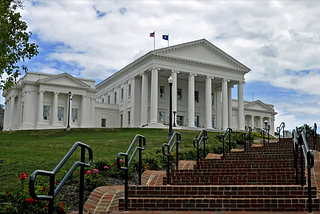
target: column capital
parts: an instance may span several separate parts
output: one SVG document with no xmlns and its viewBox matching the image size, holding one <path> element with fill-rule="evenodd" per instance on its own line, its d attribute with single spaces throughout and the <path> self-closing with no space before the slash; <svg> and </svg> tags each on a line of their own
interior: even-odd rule
<svg viewBox="0 0 320 214">
<path fill-rule="evenodd" d="M 53 93 L 58 95 L 60 93 L 58 92 L 53 92 Z"/>
<path fill-rule="evenodd" d="M 161 68 L 153 67 L 148 70 L 150 71 L 154 71 L 155 70 L 159 71 L 160 69 Z"/>
<path fill-rule="evenodd" d="M 177 70 L 172 70 L 171 73 L 175 73 L 179 74 L 181 72 Z"/>
<path fill-rule="evenodd" d="M 212 79 L 212 80 L 216 78 L 211 76 L 206 76 L 207 79 Z"/>
<path fill-rule="evenodd" d="M 230 80 L 223 78 L 222 81 L 225 82 L 229 82 Z"/>
<path fill-rule="evenodd" d="M 197 74 L 193 73 L 189 73 L 189 76 L 197 76 Z"/>
<path fill-rule="evenodd" d="M 86 98 L 86 95 L 82 95 L 82 98 Z"/>
<path fill-rule="evenodd" d="M 38 91 L 39 95 L 40 93 L 44 93 L 46 91 L 42 90 L 40 90 Z"/>
<path fill-rule="evenodd" d="M 239 81 L 238 84 L 245 84 L 245 81 Z"/>
</svg>

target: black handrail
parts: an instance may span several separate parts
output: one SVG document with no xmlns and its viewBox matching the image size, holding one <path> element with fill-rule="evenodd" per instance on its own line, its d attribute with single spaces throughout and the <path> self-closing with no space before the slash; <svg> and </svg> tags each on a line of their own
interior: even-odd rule
<svg viewBox="0 0 320 214">
<path fill-rule="evenodd" d="M 181 142 L 181 134 L 177 132 L 174 132 L 174 133 L 171 137 L 170 141 L 168 143 L 164 143 L 162 146 L 162 151 L 165 156 L 167 156 L 167 184 L 170 184 L 170 156 L 175 145 L 176 145 L 176 169 L 178 169 L 179 159 L 179 151 L 178 146 Z M 170 144 L 172 143 L 173 141 L 173 143 L 170 148 Z M 167 152 L 166 153 L 165 148 L 167 148 Z"/>
<path fill-rule="evenodd" d="M 298 179 L 298 163 L 299 149 L 298 136 L 297 131 L 297 127 L 295 130 L 294 128 L 292 132 L 293 142 L 293 152 L 294 160 L 293 158 L 294 164 L 294 165 L 296 176 L 296 182 L 297 186 L 299 182 Z"/>
<path fill-rule="evenodd" d="M 280 141 L 280 133 L 282 128 L 283 132 L 283 140 L 284 138 L 284 133 L 285 123 L 283 122 L 280 123 L 282 124 L 278 125 L 280 126 L 276 128 L 276 129 L 279 134 L 279 143 Z"/>
<path fill-rule="evenodd" d="M 231 136 L 232 130 L 231 128 L 227 128 L 224 133 L 225 134 L 220 134 L 219 137 L 219 141 L 223 143 L 223 157 L 225 157 L 225 141 L 228 137 L 229 135 L 229 152 L 231 152 Z"/>
<path fill-rule="evenodd" d="M 247 149 L 247 142 L 248 140 L 250 146 L 251 141 L 251 136 L 252 128 L 249 126 L 248 125 L 245 129 L 245 131 L 241 133 L 242 140 L 244 141 L 244 151 L 248 150 Z"/>
<path fill-rule="evenodd" d="M 309 209 L 309 213 L 313 212 L 312 211 L 312 206 L 311 187 L 311 169 L 314 165 L 314 154 L 312 150 L 310 149 L 309 148 L 308 143 L 306 138 L 306 134 L 304 131 L 307 131 L 305 130 L 303 131 L 301 132 L 299 136 L 298 142 L 300 146 L 301 166 L 301 186 L 304 186 L 304 176 L 303 161 L 303 157 L 304 155 L 305 164 L 307 165 L 308 177 L 308 195 Z"/>
<path fill-rule="evenodd" d="M 125 211 L 129 210 L 128 209 L 128 173 L 129 167 L 138 150 L 139 150 L 139 163 L 138 167 L 139 181 L 139 185 L 141 185 L 141 181 L 142 159 L 142 150 L 144 150 L 146 145 L 146 141 L 144 136 L 137 134 L 131 143 L 126 153 L 118 153 L 117 160 L 117 166 L 119 170 L 125 170 Z M 135 148 L 130 158 L 130 160 L 128 160 L 128 157 L 135 144 L 138 139 L 139 139 L 139 146 Z M 121 165 L 121 156 L 124 156 L 125 158 L 125 162 L 124 160 L 125 165 L 123 168 Z"/>
<path fill-rule="evenodd" d="M 263 136 L 263 145 L 265 148 L 265 134 L 267 134 L 268 138 L 268 146 L 269 144 L 270 136 L 269 131 L 270 133 L 271 126 L 269 125 L 268 124 L 265 128 L 267 129 L 261 129 L 261 133 Z"/>
<path fill-rule="evenodd" d="M 317 125 L 318 124 L 314 123 L 313 132 L 313 149 L 316 150 L 317 138 Z"/>
<path fill-rule="evenodd" d="M 203 158 L 207 157 L 206 156 L 206 141 L 208 137 L 207 136 L 207 132 L 206 130 L 202 130 L 199 134 L 198 137 L 193 139 L 193 144 L 194 146 L 197 150 L 197 167 L 199 170 L 200 166 L 199 160 L 200 158 L 200 146 L 202 143 L 203 141 Z"/>
<path fill-rule="evenodd" d="M 72 174 L 79 165 L 80 167 L 80 182 L 79 189 L 80 187 L 79 196 L 79 213 L 83 213 L 83 203 L 84 181 L 84 167 L 91 167 L 93 160 L 93 153 L 91 147 L 87 145 L 77 141 L 60 162 L 54 169 L 53 171 L 36 170 L 32 174 L 29 181 L 29 189 L 30 195 L 33 199 L 38 200 L 48 200 L 49 202 L 48 206 L 49 210 L 49 214 L 53 214 L 54 210 L 54 200 L 56 196 L 63 186 L 67 180 Z M 81 161 L 76 161 L 58 185 L 55 190 L 55 176 L 57 173 L 65 163 L 79 146 L 81 147 Z M 35 190 L 35 180 L 38 175 L 49 176 L 50 178 L 50 182 L 49 195 L 36 195 Z M 89 159 L 88 163 L 85 163 L 85 149 L 87 149 L 89 154 Z"/>
</svg>

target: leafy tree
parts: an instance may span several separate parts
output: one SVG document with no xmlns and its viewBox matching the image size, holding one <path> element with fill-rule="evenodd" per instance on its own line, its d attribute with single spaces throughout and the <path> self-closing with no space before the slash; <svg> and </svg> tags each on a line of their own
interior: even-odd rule
<svg viewBox="0 0 320 214">
<path fill-rule="evenodd" d="M 27 23 L 21 20 L 21 16 L 17 9 L 23 9 L 22 0 L 0 0 L 0 80 L 0 89 L 7 89 L 11 87 L 15 84 L 17 77 L 21 74 L 21 70 L 27 73 L 27 67 L 24 65 L 18 65 L 20 61 L 25 61 L 26 59 L 30 59 L 34 56 L 38 54 L 37 45 L 29 42 L 29 38 L 31 37 L 32 33 L 27 31 Z"/>
<path fill-rule="evenodd" d="M 306 129 L 307 136 L 313 136 L 314 132 L 313 127 L 310 126 L 306 124 L 304 124 L 304 125 L 297 128 L 297 132 L 299 136 L 300 134 L 302 131 L 302 130 Z"/>
</svg>

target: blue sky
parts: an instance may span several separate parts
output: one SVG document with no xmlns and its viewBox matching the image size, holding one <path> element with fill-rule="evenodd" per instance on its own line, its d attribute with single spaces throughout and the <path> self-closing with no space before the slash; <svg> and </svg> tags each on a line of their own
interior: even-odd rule
<svg viewBox="0 0 320 214">
<path fill-rule="evenodd" d="M 88 0 L 76 1 L 72 0 L 36 1 L 24 0 L 25 7 L 21 12 L 23 19 L 28 23 L 29 29 L 33 33 L 32 40 L 39 45 L 40 54 L 27 63 L 30 71 L 43 72 L 56 74 L 66 72 L 77 77 L 92 78 L 98 82 L 104 79 L 134 60 L 153 49 L 153 39 L 148 36 L 150 32 L 156 31 L 156 48 L 166 47 L 168 42 L 161 39 L 161 35 L 170 33 L 170 45 L 205 38 L 250 68 L 251 72 L 245 76 L 244 96 L 245 100 L 252 101 L 252 93 L 254 98 L 274 105 L 277 112 L 276 126 L 285 121 L 289 130 L 305 123 L 312 125 L 315 121 L 319 123 L 320 105 L 319 99 L 320 91 L 319 87 L 320 77 L 320 23 L 318 19 L 319 1 L 177 1 L 159 1 L 155 0 L 141 1 L 92 1 Z M 0 103 L 4 103 L 4 98 L 0 98 Z M 236 87 L 233 94 L 236 99 Z"/>
</svg>

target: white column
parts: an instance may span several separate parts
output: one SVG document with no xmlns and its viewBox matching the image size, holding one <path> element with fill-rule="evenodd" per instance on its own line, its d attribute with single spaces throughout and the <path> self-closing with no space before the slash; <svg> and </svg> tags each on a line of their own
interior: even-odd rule
<svg viewBox="0 0 320 214">
<path fill-rule="evenodd" d="M 195 112 L 194 107 L 195 103 L 194 102 L 194 96 L 195 92 L 194 87 L 194 80 L 195 74 L 191 73 L 189 74 L 188 85 L 188 127 L 195 127 L 194 122 L 194 115 L 195 117 L 194 110 Z"/>
<path fill-rule="evenodd" d="M 90 119 L 91 119 L 90 123 L 90 127 L 95 127 L 95 99 L 93 98 L 91 98 L 91 106 L 90 104 L 91 115 Z M 118 94 L 117 96 L 119 97 Z"/>
<path fill-rule="evenodd" d="M 10 97 L 7 99 L 5 111 L 6 118 L 5 120 L 6 128 L 10 128 L 10 101 L 11 101 Z"/>
<path fill-rule="evenodd" d="M 141 120 L 140 125 L 142 126 L 147 124 L 149 122 L 147 122 L 148 104 L 148 93 L 149 89 L 148 82 L 149 77 L 148 73 L 144 72 L 141 76 L 142 76 L 141 97 Z"/>
<path fill-rule="evenodd" d="M 160 69 L 156 68 L 152 68 L 151 70 L 152 74 L 151 81 L 151 90 L 150 113 L 150 123 L 157 123 L 158 121 L 157 117 L 158 115 L 158 70 Z"/>
<path fill-rule="evenodd" d="M 227 86 L 228 80 L 224 79 L 222 81 L 222 129 L 225 130 L 228 128 L 228 88 Z"/>
<path fill-rule="evenodd" d="M 239 130 L 243 130 L 245 129 L 244 120 L 244 109 L 243 92 L 243 82 L 239 82 L 238 85 L 238 128 Z"/>
<path fill-rule="evenodd" d="M 222 126 L 221 125 L 222 118 L 221 117 L 222 104 L 221 101 L 221 91 L 218 89 L 216 92 L 216 97 L 215 95 L 216 99 L 216 125 L 217 129 L 221 129 Z"/>
<path fill-rule="evenodd" d="M 38 121 L 38 124 L 42 124 L 41 123 L 43 119 L 43 95 L 44 91 L 39 91 L 38 94 L 39 94 L 38 97 L 38 119 L 37 117 Z"/>
<path fill-rule="evenodd" d="M 178 75 L 179 71 L 172 70 L 172 71 L 171 75 L 173 79 L 172 92 L 172 110 L 177 112 L 178 111 L 177 106 L 177 86 L 178 86 L 177 84 L 178 80 L 177 82 L 178 77 L 177 79 L 177 73 Z M 173 118 L 172 122 L 175 121 L 177 121 L 177 114 L 176 114 L 172 116 L 176 118 Z"/>
<path fill-rule="evenodd" d="M 7 120 L 8 116 L 8 101 L 6 98 L 4 105 L 5 103 L 4 115 L 3 130 L 6 130 L 7 126 L 8 118 Z"/>
<path fill-rule="evenodd" d="M 254 124 L 254 120 L 255 116 L 253 115 L 251 115 L 251 127 L 253 130 L 255 125 Z"/>
<path fill-rule="evenodd" d="M 135 107 L 134 103 L 135 99 L 135 87 L 136 81 L 134 76 L 131 82 L 131 108 L 130 112 L 131 110 L 130 117 L 130 127 L 134 127 L 135 125 Z"/>
<path fill-rule="evenodd" d="M 58 94 L 59 94 L 58 92 L 54 92 L 53 95 L 53 100 L 52 115 L 52 125 L 56 125 L 57 121 L 58 104 Z"/>
<path fill-rule="evenodd" d="M 232 115 L 233 117 L 232 112 L 232 87 L 230 84 L 228 87 L 228 127 L 233 128 L 235 128 L 235 126 L 233 126 Z"/>
<path fill-rule="evenodd" d="M 15 96 L 13 96 L 9 99 L 11 100 L 10 103 L 10 127 L 12 130 L 12 126 L 14 125 L 14 106 Z"/>
<path fill-rule="evenodd" d="M 72 122 L 72 98 L 73 94 L 71 94 L 70 97 L 69 106 L 68 106 L 70 114 L 68 115 L 69 117 L 70 127 L 73 127 L 71 126 Z M 69 99 L 69 96 L 68 97 Z"/>
<path fill-rule="evenodd" d="M 204 126 L 208 129 L 212 129 L 212 94 L 212 80 L 211 82 L 212 77 L 208 76 L 207 76 L 205 84 L 205 109 L 206 115 L 205 113 L 206 121 L 206 126 Z"/>
<path fill-rule="evenodd" d="M 264 117 L 260 116 L 260 127 L 258 128 L 264 128 L 263 122 L 263 118 Z"/>
<path fill-rule="evenodd" d="M 80 123 L 80 127 L 85 127 L 85 119 L 86 107 L 85 103 L 86 105 L 86 95 L 82 95 L 81 104 L 81 114 Z"/>
</svg>

